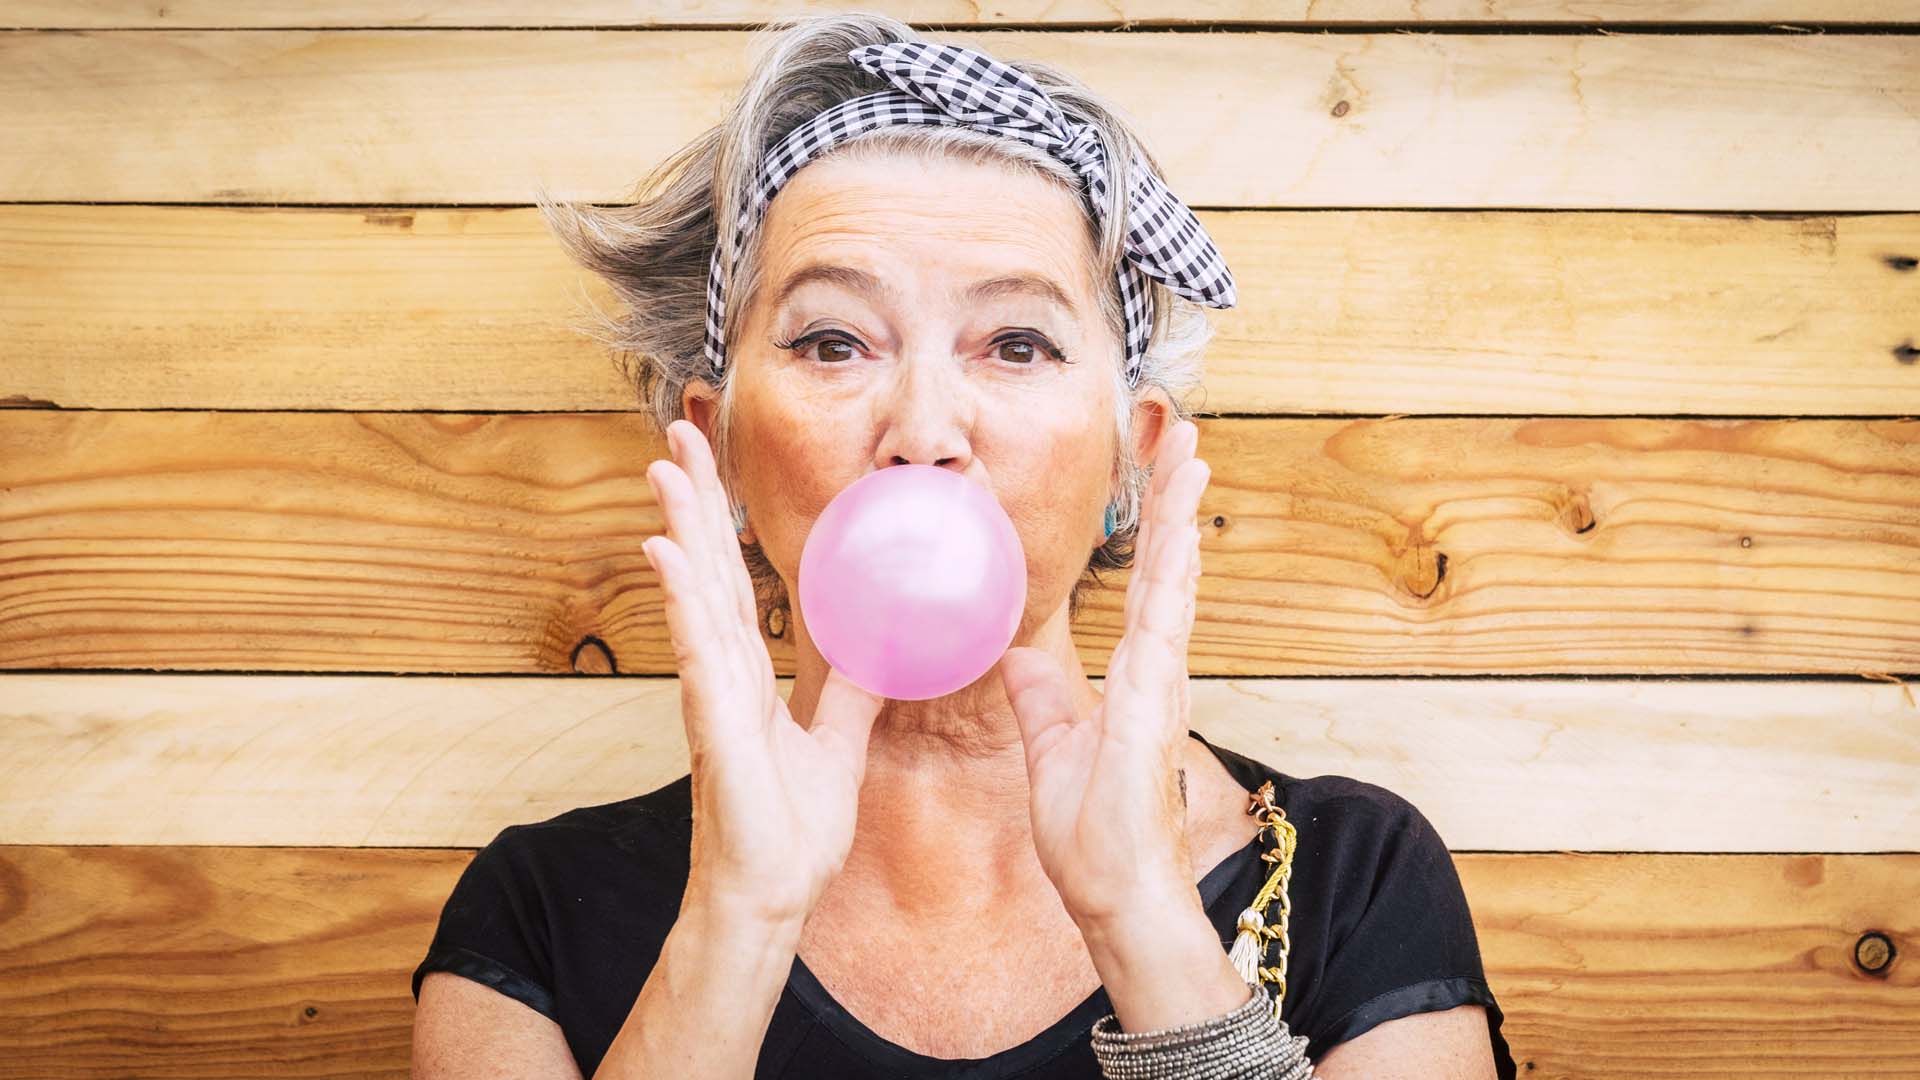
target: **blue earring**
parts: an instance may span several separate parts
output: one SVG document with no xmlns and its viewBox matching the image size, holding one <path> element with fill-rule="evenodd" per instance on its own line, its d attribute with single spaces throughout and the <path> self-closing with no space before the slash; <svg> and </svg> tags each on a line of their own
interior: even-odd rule
<svg viewBox="0 0 1920 1080">
<path fill-rule="evenodd" d="M 1115 512 L 1112 505 L 1108 504 L 1105 509 L 1104 514 L 1104 522 L 1105 537 L 1110 538 L 1115 528 Z"/>
</svg>

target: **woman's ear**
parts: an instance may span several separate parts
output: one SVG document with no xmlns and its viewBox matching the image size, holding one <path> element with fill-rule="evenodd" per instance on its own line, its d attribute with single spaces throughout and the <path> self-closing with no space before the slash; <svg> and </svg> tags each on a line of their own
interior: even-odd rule
<svg viewBox="0 0 1920 1080">
<path fill-rule="evenodd" d="M 682 414 L 699 429 L 718 459 L 721 450 L 715 442 L 715 419 L 719 405 L 719 392 L 703 378 L 690 379 L 682 391 Z M 743 545 L 756 542 L 750 523 L 737 536 Z M 723 467 L 722 479 L 724 484 L 725 476 Z"/>
<path fill-rule="evenodd" d="M 695 378 L 690 380 L 683 389 L 682 402 L 682 414 L 699 429 L 712 446 L 714 438 L 713 422 L 719 403 L 717 391 L 705 379 Z"/>
<path fill-rule="evenodd" d="M 1168 434 L 1176 422 L 1177 414 L 1171 399 L 1161 386 L 1151 385 L 1136 398 L 1133 408 L 1133 434 L 1135 461 L 1143 468 L 1149 466 L 1157 457 L 1161 442 Z"/>
</svg>

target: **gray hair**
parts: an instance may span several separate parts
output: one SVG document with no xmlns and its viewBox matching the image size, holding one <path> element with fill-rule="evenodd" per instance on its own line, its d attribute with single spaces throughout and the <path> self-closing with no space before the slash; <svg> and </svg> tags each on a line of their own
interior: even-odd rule
<svg viewBox="0 0 1920 1080">
<path fill-rule="evenodd" d="M 764 50 L 724 120 L 677 151 L 638 182 L 629 203 L 611 206 L 560 203 L 540 189 L 536 205 L 570 257 L 606 280 L 627 311 L 613 318 L 595 307 L 577 329 L 606 346 L 661 430 L 682 417 L 683 391 L 697 379 L 718 391 L 713 447 L 737 526 L 745 524 L 745 509 L 733 497 L 731 363 L 716 378 L 704 351 L 707 276 L 718 220 L 733 221 L 749 196 L 764 153 L 799 124 L 840 101 L 889 88 L 888 83 L 850 64 L 847 51 L 863 45 L 925 40 L 905 23 L 880 14 L 856 12 L 779 18 L 756 26 L 752 40 Z M 1116 279 L 1123 250 L 1129 168 L 1133 153 L 1164 177 L 1159 165 L 1112 106 L 1068 74 L 1036 61 L 1004 60 L 1039 83 L 1072 122 L 1090 124 L 1106 149 L 1110 172 L 1104 220 L 1085 215 L 1098 266 L 1091 280 L 1104 282 L 1099 308 L 1116 341 L 1125 341 L 1124 313 Z M 1084 210 L 1080 178 L 1068 165 L 1030 145 L 965 126 L 917 125 L 880 128 L 832 148 L 825 157 L 890 153 L 1002 165 L 1052 179 L 1073 192 Z M 1077 617 L 1084 587 L 1103 584 L 1099 572 L 1130 567 L 1150 465 L 1136 460 L 1132 438 L 1135 390 L 1126 385 L 1123 350 L 1115 350 L 1112 366 L 1116 456 L 1108 483 L 1115 531 L 1093 554 L 1069 598 L 1069 620 Z M 1140 389 L 1159 385 L 1174 404 L 1174 421 L 1193 415 L 1186 398 L 1201 387 L 1201 356 L 1213 332 L 1199 305 L 1147 278 L 1154 330 L 1137 375 Z M 784 584 L 757 544 L 742 543 L 742 554 L 755 587 L 762 632 L 780 638 L 791 614 Z M 760 229 L 735 260 L 723 336 L 731 353 L 739 318 L 751 305 L 761 277 Z"/>
</svg>

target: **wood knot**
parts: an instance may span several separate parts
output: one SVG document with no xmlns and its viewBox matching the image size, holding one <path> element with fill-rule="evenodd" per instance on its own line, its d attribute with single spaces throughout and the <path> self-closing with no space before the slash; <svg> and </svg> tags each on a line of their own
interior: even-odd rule
<svg viewBox="0 0 1920 1080">
<path fill-rule="evenodd" d="M 618 668 L 614 655 L 606 644 L 595 635 L 586 635 L 574 648 L 570 656 L 570 667 L 576 674 L 618 674 Z"/>
<path fill-rule="evenodd" d="M 1421 600 L 1432 598 L 1446 578 L 1448 567 L 1448 557 L 1444 552 L 1435 550 L 1425 541 L 1415 543 L 1402 553 L 1394 572 L 1394 584 L 1407 594 Z"/>
<path fill-rule="evenodd" d="M 1854 946 L 1854 961 L 1864 973 L 1884 978 L 1890 968 L 1897 951 L 1890 937 L 1880 931 L 1869 931 L 1860 936 Z"/>
<path fill-rule="evenodd" d="M 1572 491 L 1562 500 L 1557 511 L 1557 518 L 1560 525 L 1570 533 L 1576 535 L 1583 535 L 1591 531 L 1597 523 L 1588 494 L 1583 491 Z"/>
</svg>

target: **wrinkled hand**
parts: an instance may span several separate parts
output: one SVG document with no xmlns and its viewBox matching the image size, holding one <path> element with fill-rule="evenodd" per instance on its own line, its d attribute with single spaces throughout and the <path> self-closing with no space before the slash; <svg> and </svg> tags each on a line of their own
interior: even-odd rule
<svg viewBox="0 0 1920 1080">
<path fill-rule="evenodd" d="M 690 751 L 693 825 L 688 900 L 717 902 L 731 915 L 784 925 L 803 921 L 850 852 L 871 727 L 885 701 L 830 670 L 808 729 L 800 727 L 777 692 L 775 673 L 759 628 L 755 598 L 709 443 L 696 425 L 677 419 L 666 430 L 674 461 L 656 460 L 645 473 L 668 522 L 668 537 L 651 537 L 641 545 L 661 579 L 681 693 L 682 715 Z"/>
<path fill-rule="evenodd" d="M 1056 660 L 1042 649 L 1010 648 L 1001 661 L 1002 677 L 1025 743 L 1034 841 L 1039 859 L 1073 918 L 1084 928 L 1112 921 L 1142 907 L 1199 906 L 1186 835 L 1185 798 L 1177 772 L 1189 725 L 1188 648 L 1200 571 L 1199 530 L 1193 523 L 1211 468 L 1193 455 L 1199 431 L 1191 421 L 1181 421 L 1164 437 L 1152 470 L 1126 596 L 1123 635 L 1106 669 L 1103 701 L 1086 719 L 1077 720 L 1067 675 Z"/>
</svg>

